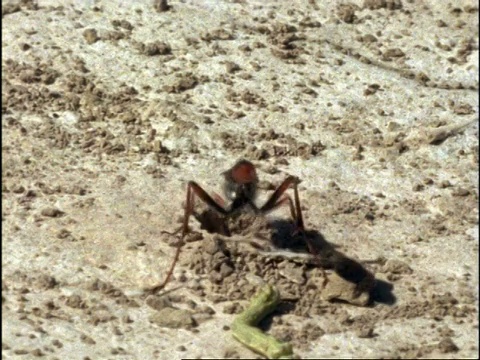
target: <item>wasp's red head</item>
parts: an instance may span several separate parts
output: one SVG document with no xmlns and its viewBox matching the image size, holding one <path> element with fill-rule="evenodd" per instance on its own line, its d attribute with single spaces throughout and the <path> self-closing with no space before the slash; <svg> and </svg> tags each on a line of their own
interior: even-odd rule
<svg viewBox="0 0 480 360">
<path fill-rule="evenodd" d="M 254 183 L 258 181 L 257 174 L 254 165 L 250 162 L 246 160 L 241 160 L 236 163 L 230 171 L 230 176 L 233 181 L 238 184 L 243 184 Z"/>
<path fill-rule="evenodd" d="M 234 202 L 235 206 L 239 207 L 248 203 L 254 199 L 256 194 L 258 180 L 255 168 L 253 164 L 246 160 L 240 160 L 230 169 L 224 173 L 225 178 L 224 191 L 227 197 Z"/>
</svg>

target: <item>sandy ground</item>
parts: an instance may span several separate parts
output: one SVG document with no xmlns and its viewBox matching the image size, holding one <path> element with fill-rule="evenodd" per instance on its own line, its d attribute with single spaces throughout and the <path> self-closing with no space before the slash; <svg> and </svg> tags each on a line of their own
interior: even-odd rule
<svg viewBox="0 0 480 360">
<path fill-rule="evenodd" d="M 2 359 L 154 359 L 259 357 L 232 339 L 230 324 L 263 280 L 282 289 L 283 304 L 262 326 L 266 331 L 293 345 L 296 355 L 303 358 L 367 357 L 478 358 L 478 8 L 475 1 L 382 0 L 348 1 L 170 1 L 170 11 L 157 13 L 150 1 L 27 1 L 2 1 Z M 261 255 L 254 248 L 224 241 L 219 235 L 206 233 L 193 217 L 189 222 L 194 233 L 184 250 L 167 293 L 151 295 L 142 290 L 163 280 L 179 238 L 166 234 L 180 227 L 187 181 L 196 180 L 209 192 L 222 192 L 222 173 L 243 157 L 255 163 L 260 179 L 259 205 L 288 174 L 298 176 L 306 228 L 355 265 L 352 274 L 374 274 L 376 281 L 368 291 L 368 301 L 355 302 L 317 284 L 323 273 L 312 264 Z M 289 209 L 278 209 L 262 221 L 289 224 Z M 250 242 L 257 234 L 254 226 L 241 228 L 237 237 Z M 333 284 L 341 268 L 330 262 L 324 271 Z M 167 313 L 177 314 L 169 323 Z"/>
</svg>

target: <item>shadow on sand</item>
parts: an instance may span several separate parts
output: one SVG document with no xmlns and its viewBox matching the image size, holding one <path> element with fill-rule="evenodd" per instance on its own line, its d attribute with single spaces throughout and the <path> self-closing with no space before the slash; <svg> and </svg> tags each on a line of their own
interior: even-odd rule
<svg viewBox="0 0 480 360">
<path fill-rule="evenodd" d="M 366 278 L 375 277 L 361 263 L 348 257 L 336 249 L 336 245 L 329 243 L 321 233 L 315 230 L 306 230 L 305 235 L 308 240 L 316 251 L 316 255 L 314 264 L 325 269 L 333 270 L 339 276 L 350 283 L 357 284 L 361 284 Z M 308 253 L 308 249 L 303 238 L 299 235 L 291 236 L 295 229 L 294 225 L 289 221 L 280 219 L 270 222 L 273 230 L 271 241 L 274 246 L 280 249 L 288 249 L 292 251 L 299 252 Z M 393 293 L 393 285 L 385 281 L 378 279 L 374 279 L 370 294 L 371 301 L 375 303 L 382 303 L 388 305 L 394 305 L 397 299 Z"/>
<path fill-rule="evenodd" d="M 370 304 L 379 303 L 390 305 L 395 304 L 396 298 L 393 292 L 393 285 L 383 280 L 375 279 L 374 275 L 369 271 L 359 262 L 348 257 L 336 249 L 334 244 L 329 243 L 321 233 L 315 230 L 305 230 L 305 238 L 299 234 L 295 235 L 295 225 L 290 221 L 279 219 L 267 222 L 272 230 L 269 245 L 277 250 L 287 250 L 291 252 L 302 254 L 311 254 L 307 247 L 306 240 L 315 251 L 314 257 L 309 262 L 315 266 L 332 270 L 342 279 L 358 287 L 359 292 L 368 292 L 370 295 Z M 208 210 L 200 214 L 195 214 L 196 219 L 201 223 L 201 227 L 211 233 L 215 233 L 229 237 L 231 234 L 226 221 L 219 215 L 213 211 Z"/>
</svg>

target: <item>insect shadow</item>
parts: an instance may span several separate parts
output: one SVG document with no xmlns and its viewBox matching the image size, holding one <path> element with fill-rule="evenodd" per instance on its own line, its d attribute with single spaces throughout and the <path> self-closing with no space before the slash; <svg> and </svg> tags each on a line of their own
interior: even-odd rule
<svg viewBox="0 0 480 360">
<path fill-rule="evenodd" d="M 345 280 L 355 284 L 360 284 L 367 276 L 374 276 L 361 263 L 347 256 L 335 248 L 339 247 L 338 246 L 326 240 L 323 234 L 316 230 L 305 230 L 305 234 L 316 251 L 315 264 L 323 269 L 332 270 L 339 276 Z M 294 224 L 290 221 L 282 219 L 276 219 L 271 222 L 272 232 L 271 242 L 276 248 L 283 249 L 287 249 L 295 252 L 308 253 L 308 249 L 305 243 L 301 241 L 301 237 L 297 236 L 291 236 L 295 228 Z M 372 304 L 379 303 L 390 305 L 396 304 L 396 297 L 393 292 L 393 284 L 380 279 L 375 278 L 374 285 L 370 291 L 370 297 Z"/>
<path fill-rule="evenodd" d="M 396 303 L 396 297 L 393 293 L 393 284 L 380 279 L 376 279 L 372 273 L 361 263 L 349 257 L 337 250 L 338 246 L 326 240 L 322 233 L 316 230 L 305 230 L 303 236 L 300 234 L 295 234 L 296 227 L 295 223 L 290 220 L 282 219 L 274 219 L 268 221 L 270 229 L 270 239 L 264 239 L 270 243 L 266 246 L 277 251 L 284 251 L 306 255 L 312 255 L 311 249 L 309 249 L 305 241 L 305 236 L 313 248 L 315 253 L 310 262 L 313 267 L 317 266 L 323 269 L 331 270 L 346 281 L 356 285 L 360 288 L 363 283 L 369 283 L 374 285 L 369 289 L 370 297 L 370 305 L 377 303 L 392 305 Z M 226 222 L 213 211 L 208 210 L 200 214 L 195 214 L 195 218 L 200 222 L 201 228 L 211 233 L 219 234 L 228 237 L 232 235 Z M 288 307 L 288 304 L 283 304 L 280 308 Z"/>
</svg>

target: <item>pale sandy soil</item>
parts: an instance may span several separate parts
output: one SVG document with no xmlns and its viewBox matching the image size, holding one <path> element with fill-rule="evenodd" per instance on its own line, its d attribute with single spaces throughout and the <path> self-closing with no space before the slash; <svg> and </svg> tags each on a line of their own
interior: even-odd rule
<svg viewBox="0 0 480 360">
<path fill-rule="evenodd" d="M 170 1 L 170 11 L 155 13 L 151 1 L 2 1 L 2 359 L 165 359 L 258 356 L 234 341 L 228 326 L 257 287 L 251 277 L 276 284 L 290 297 L 262 327 L 280 339 L 291 342 L 297 355 L 303 358 L 369 357 L 478 358 L 478 8 L 475 1 L 370 0 L 366 1 Z M 193 217 L 189 223 L 204 239 L 186 244 L 167 295 L 149 296 L 142 290 L 162 280 L 174 254 L 175 237 L 161 232 L 178 229 L 187 181 L 196 180 L 210 192 L 221 192 L 222 173 L 243 157 L 255 163 L 262 181 L 258 204 L 289 174 L 301 177 L 300 194 L 307 229 L 322 235 L 330 245 L 374 274 L 378 284 L 371 290 L 369 307 L 325 300 L 326 289 L 311 284 L 320 272 L 311 265 L 260 256 L 253 249 L 215 248 L 214 236 L 202 231 Z M 186 310 L 174 329 L 165 327 L 164 306 Z M 279 209 L 268 216 L 288 221 L 288 209 Z M 245 229 L 241 236 L 250 241 L 255 232 Z M 338 270 L 326 269 L 331 280 Z"/>
</svg>

